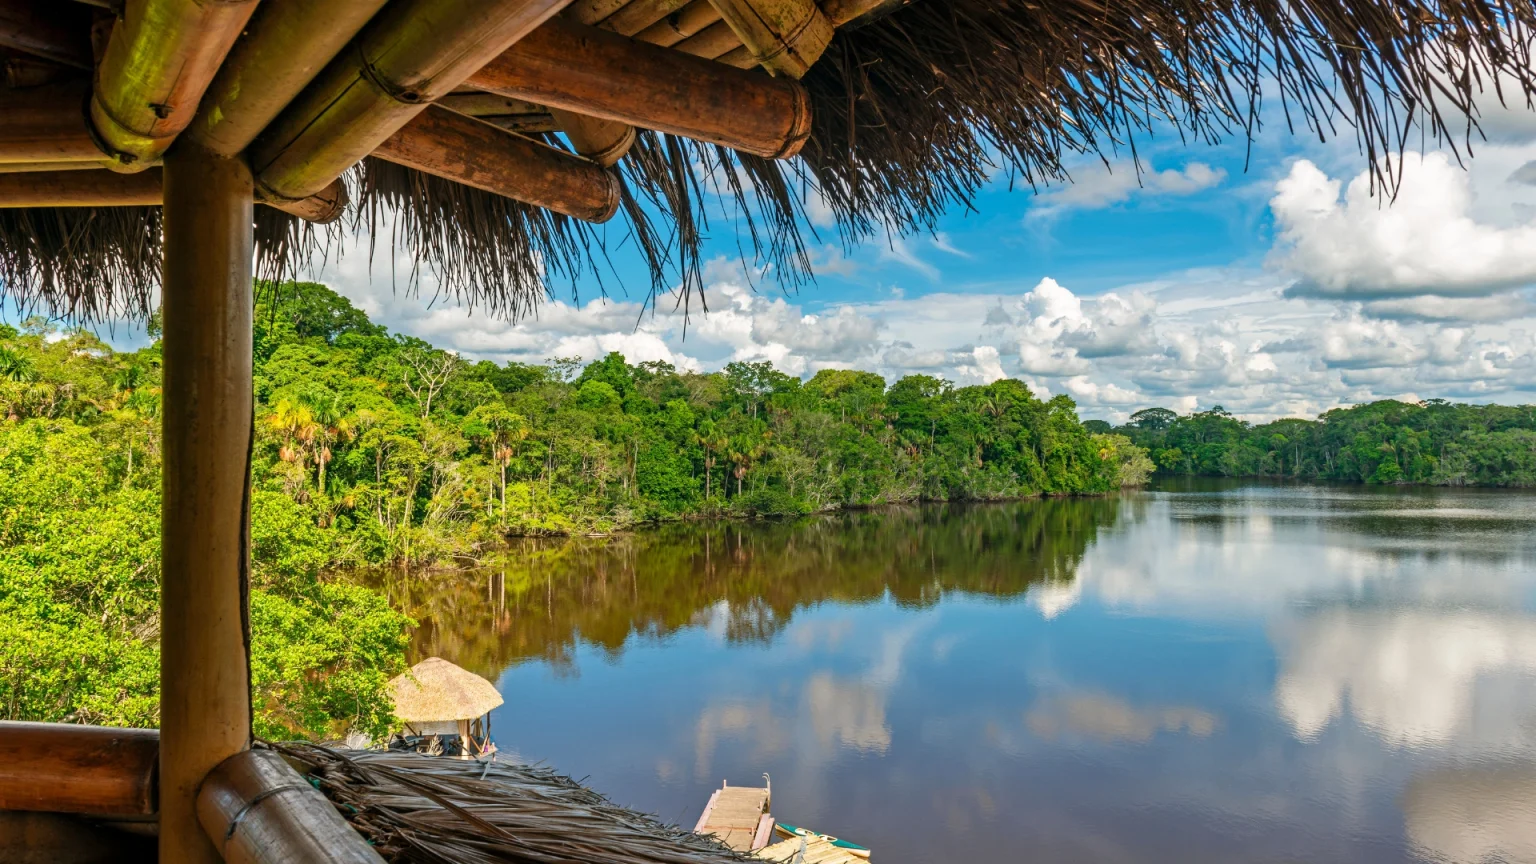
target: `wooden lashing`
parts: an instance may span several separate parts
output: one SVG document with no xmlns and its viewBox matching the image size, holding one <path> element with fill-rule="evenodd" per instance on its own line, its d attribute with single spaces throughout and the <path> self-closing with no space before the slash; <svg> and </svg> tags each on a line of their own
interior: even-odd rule
<svg viewBox="0 0 1536 864">
<path fill-rule="evenodd" d="M 775 73 L 801 79 L 830 43 L 834 30 L 833 24 L 813 0 L 710 0 L 730 29 L 764 67 Z M 728 52 L 733 45 L 713 56 L 717 57 Z"/>
<path fill-rule="evenodd" d="M 598 164 L 438 106 L 431 106 L 376 149 L 373 155 L 461 183 L 591 222 L 604 222 L 617 212 L 621 193 L 618 178 Z"/>
<path fill-rule="evenodd" d="M 200 829 L 196 808 L 197 789 L 211 770 L 249 745 L 251 708 L 248 644 L 249 470 L 253 408 L 252 371 L 252 178 L 244 160 L 219 158 L 189 144 L 173 148 L 164 159 L 163 370 L 162 444 L 160 851 L 160 864 L 219 864 L 221 855 Z"/>
</svg>

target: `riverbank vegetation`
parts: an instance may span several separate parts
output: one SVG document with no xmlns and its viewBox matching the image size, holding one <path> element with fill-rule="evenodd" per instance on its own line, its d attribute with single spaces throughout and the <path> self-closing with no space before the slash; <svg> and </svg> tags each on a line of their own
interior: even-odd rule
<svg viewBox="0 0 1536 864">
<path fill-rule="evenodd" d="M 1153 464 L 1127 437 L 1085 429 L 1068 398 L 1039 401 L 1017 380 L 965 388 L 922 375 L 891 384 L 871 373 L 829 369 L 803 381 L 763 363 L 732 363 L 719 373 L 701 374 L 609 355 L 585 366 L 573 357 L 544 365 L 473 363 L 414 338 L 388 333 L 323 285 L 303 284 L 261 291 L 254 348 L 256 401 L 253 455 L 251 632 L 259 734 L 276 737 L 384 732 L 390 718 L 383 686 L 403 665 L 409 621 L 380 594 L 332 574 L 343 568 L 468 563 L 513 535 L 601 533 L 642 523 L 703 517 L 789 515 L 919 500 L 993 500 L 1041 495 L 1091 495 L 1144 481 Z M 95 336 L 33 320 L 18 328 L 0 324 L 0 717 L 151 726 L 157 723 L 160 349 L 157 341 L 135 352 L 116 352 Z"/>
<path fill-rule="evenodd" d="M 1243 477 L 1283 477 L 1383 484 L 1409 483 L 1448 486 L 1536 487 L 1536 406 L 1472 405 L 1432 399 L 1417 403 L 1388 400 L 1328 411 L 1314 420 L 1289 418 L 1263 424 L 1250 424 L 1219 408 L 1182 416 L 1163 408 L 1142 409 L 1131 416 L 1127 424 L 1114 430 L 1150 452 L 1161 474 Z"/>
</svg>

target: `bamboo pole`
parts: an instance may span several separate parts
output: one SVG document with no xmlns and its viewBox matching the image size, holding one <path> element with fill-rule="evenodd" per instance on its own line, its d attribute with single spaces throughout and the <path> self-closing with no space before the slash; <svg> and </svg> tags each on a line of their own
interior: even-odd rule
<svg viewBox="0 0 1536 864">
<path fill-rule="evenodd" d="M 197 787 L 217 764 L 248 747 L 251 731 L 248 600 L 249 556 L 249 464 L 252 435 L 252 178 L 243 160 L 219 158 L 188 144 L 171 150 L 165 158 L 163 328 L 160 841 L 160 864 L 217 864 L 220 855 L 200 829 L 196 809 Z"/>
<path fill-rule="evenodd" d="M 99 162 L 105 158 L 91 137 L 83 112 L 90 84 L 83 80 L 16 90 L 0 90 L 0 162 L 44 162 L 67 161 Z"/>
<path fill-rule="evenodd" d="M 809 134 L 811 119 L 807 94 L 797 82 L 734 68 L 637 42 L 605 31 L 556 19 L 547 23 L 469 78 L 470 86 L 558 108 L 720 144 L 770 158 L 787 158 L 797 153 Z"/>
<path fill-rule="evenodd" d="M 231 156 L 241 153 L 274 118 L 304 89 L 384 5 L 385 0 L 264 0 L 240 40 L 234 46 L 204 96 L 197 118 L 187 132 L 193 140 L 218 155 Z"/>
<path fill-rule="evenodd" d="M 600 22 L 599 26 L 626 36 L 633 36 L 683 8 L 690 0 L 633 0 Z"/>
<path fill-rule="evenodd" d="M 692 0 L 684 6 L 637 33 L 634 38 L 640 41 L 665 47 L 670 47 L 720 21 L 720 12 L 707 0 Z"/>
<path fill-rule="evenodd" d="M 374 151 L 376 156 L 464 184 L 592 222 L 605 222 L 617 212 L 621 193 L 618 178 L 595 163 L 437 106 L 430 107 Z"/>
<path fill-rule="evenodd" d="M 579 154 L 605 167 L 612 167 L 626 154 L 636 141 L 637 135 L 635 128 L 629 124 L 551 108 L 553 118 Z"/>
<path fill-rule="evenodd" d="M 0 811 L 35 811 L 124 817 L 153 815 L 156 811 L 156 774 L 159 734 L 154 730 L 124 729 L 76 725 L 0 721 Z"/>
<path fill-rule="evenodd" d="M 200 100 L 223 59 L 255 9 L 258 0 L 127 0 L 120 20 L 116 23 L 96 75 L 96 85 L 90 105 L 90 118 L 97 137 L 119 171 L 138 171 L 154 163 L 193 119 Z"/>
<path fill-rule="evenodd" d="M 89 10 L 75 4 L 59 2 L 43 3 L 32 0 L 0 0 L 0 46 L 71 67 L 88 70 L 93 66 L 89 37 L 91 18 Z"/>
<path fill-rule="evenodd" d="M 462 114 L 474 117 L 503 116 L 523 114 L 530 115 L 547 115 L 551 112 L 547 108 L 527 101 L 503 96 L 497 94 L 474 91 L 454 93 L 437 100 L 436 104 Z"/>
<path fill-rule="evenodd" d="M 104 158 L 95 162 L 73 161 L 18 162 L 12 163 L 0 162 L 0 174 L 49 172 L 58 171 L 97 170 L 106 168 Z"/>
<path fill-rule="evenodd" d="M 272 750 L 250 750 L 234 755 L 217 766 L 203 782 L 197 801 L 198 817 L 207 836 L 216 845 L 226 864 L 383 864 L 383 858 L 341 817 L 329 800 Z"/>
<path fill-rule="evenodd" d="M 834 26 L 838 28 L 860 24 L 873 20 L 909 4 L 912 0 L 822 0 L 821 9 Z"/>
<path fill-rule="evenodd" d="M 129 175 L 108 171 L 50 171 L 34 173 L 0 173 L 0 208 L 158 206 L 162 200 L 162 185 L 161 170 L 157 168 Z"/>
<path fill-rule="evenodd" d="M 742 46 L 742 42 L 729 24 L 723 21 L 718 21 L 698 33 L 676 44 L 674 50 L 694 56 L 712 60 L 725 54 L 734 49 Z"/>
<path fill-rule="evenodd" d="M 766 69 L 798 79 L 804 75 L 830 44 L 834 30 L 832 22 L 812 0 L 710 0 L 729 27 Z M 712 56 L 720 56 L 727 52 L 723 51 Z"/>
<path fill-rule="evenodd" d="M 78 169 L 105 168 L 105 162 L 79 163 L 32 163 L 0 164 L 0 208 L 158 206 L 163 203 L 162 169 L 154 168 L 134 174 Z M 320 193 L 298 201 L 260 202 L 317 224 L 327 224 L 344 215 L 347 199 L 345 185 L 338 179 Z"/>
<path fill-rule="evenodd" d="M 560 10 L 570 0 L 399 0 L 386 6 L 354 40 L 341 59 L 331 64 L 259 136 L 248 152 L 260 187 L 275 200 L 304 198 L 319 191 L 420 113 L 427 104 L 452 92 L 466 77 Z"/>
</svg>

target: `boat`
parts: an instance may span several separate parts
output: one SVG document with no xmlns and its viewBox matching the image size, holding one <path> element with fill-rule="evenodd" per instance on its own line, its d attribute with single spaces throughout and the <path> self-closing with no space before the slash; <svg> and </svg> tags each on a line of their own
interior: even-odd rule
<svg viewBox="0 0 1536 864">
<path fill-rule="evenodd" d="M 860 864 L 871 859 L 871 850 L 864 846 L 829 835 L 775 820 L 771 813 L 771 779 L 764 773 L 765 787 L 731 787 L 727 781 L 712 794 L 694 829 L 694 833 L 713 836 L 735 851 L 746 853 L 758 859 L 786 864 Z"/>
<path fill-rule="evenodd" d="M 870 858 L 871 850 L 864 846 L 829 835 L 824 834 L 783 822 L 775 822 L 775 835 L 786 839 L 803 838 L 824 840 L 832 847 L 844 850 L 856 857 L 866 860 Z"/>
</svg>

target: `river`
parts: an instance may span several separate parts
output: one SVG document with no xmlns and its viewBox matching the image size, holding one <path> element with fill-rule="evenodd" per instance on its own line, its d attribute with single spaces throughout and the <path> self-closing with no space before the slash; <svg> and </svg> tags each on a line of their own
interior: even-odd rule
<svg viewBox="0 0 1536 864">
<path fill-rule="evenodd" d="M 721 781 L 753 786 L 771 774 L 775 816 L 872 846 L 876 862 L 1279 862 L 1536 861 L 1536 495 L 1514 492 L 1180 482 L 1110 498 L 894 508 L 778 523 L 673 525 L 610 539 L 522 543 L 492 570 L 393 579 L 393 600 L 420 620 L 412 660 L 437 653 L 496 681 L 507 702 L 492 715 L 493 735 L 506 754 L 552 764 L 626 804 L 690 826 Z"/>
</svg>

